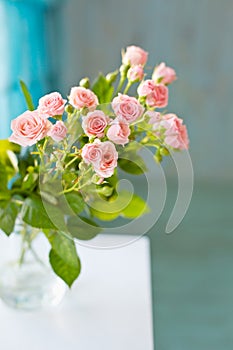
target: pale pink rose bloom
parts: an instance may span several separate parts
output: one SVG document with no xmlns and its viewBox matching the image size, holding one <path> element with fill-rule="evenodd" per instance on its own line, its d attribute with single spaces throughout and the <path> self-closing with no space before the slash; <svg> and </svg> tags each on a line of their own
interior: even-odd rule
<svg viewBox="0 0 233 350">
<path fill-rule="evenodd" d="M 64 139 L 67 133 L 67 129 L 65 125 L 62 121 L 57 121 L 56 124 L 52 125 L 52 126 L 48 132 L 47 135 L 51 137 L 54 141 L 58 142 Z"/>
<path fill-rule="evenodd" d="M 100 145 L 102 152 L 101 162 L 97 165 L 98 164 L 94 164 L 94 169 L 97 174 L 101 177 L 107 178 L 112 176 L 114 172 L 115 167 L 117 167 L 117 164 L 118 154 L 115 147 L 113 143 L 109 141 L 105 141 L 100 144 Z"/>
<path fill-rule="evenodd" d="M 141 117 L 144 111 L 144 109 L 135 97 L 131 97 L 127 95 L 118 94 L 118 96 L 113 99 L 112 103 L 112 107 L 117 117 L 123 118 L 126 122 L 130 123 Z"/>
<path fill-rule="evenodd" d="M 98 167 L 101 161 L 102 156 L 101 143 L 99 140 L 95 140 L 95 142 L 93 143 L 89 143 L 85 145 L 84 146 L 82 149 L 82 157 L 85 163 L 88 164 L 92 164 L 97 166 Z"/>
<path fill-rule="evenodd" d="M 99 110 L 97 110 L 93 112 L 89 112 L 86 116 L 83 117 L 82 126 L 83 129 L 87 136 L 91 137 L 95 136 L 100 138 L 104 136 L 104 132 L 110 120 L 110 118 L 104 114 L 105 113 Z"/>
<path fill-rule="evenodd" d="M 155 88 L 155 84 L 153 80 L 146 80 L 144 81 L 139 85 L 137 90 L 138 94 L 140 97 L 144 97 L 148 95 L 153 92 Z"/>
<path fill-rule="evenodd" d="M 48 117 L 52 117 L 56 115 L 62 115 L 64 111 L 67 100 L 63 99 L 60 93 L 56 92 L 53 92 L 44 96 L 39 99 L 38 111 Z"/>
<path fill-rule="evenodd" d="M 186 126 L 184 125 L 183 124 L 183 120 L 179 118 L 174 114 L 168 114 L 163 116 L 163 121 L 161 122 L 161 126 L 165 128 L 165 142 L 167 145 L 180 150 L 184 149 L 188 149 L 189 145 L 189 140 Z"/>
<path fill-rule="evenodd" d="M 157 130 L 160 126 L 161 120 L 162 122 L 162 117 L 161 113 L 154 111 L 147 111 L 146 114 L 150 119 L 148 123 L 153 125 L 152 126 L 153 130 Z"/>
<path fill-rule="evenodd" d="M 127 77 L 129 81 L 133 82 L 137 82 L 142 80 L 144 76 L 144 71 L 142 66 L 140 65 L 136 65 L 131 67 L 130 68 L 127 73 Z"/>
<path fill-rule="evenodd" d="M 101 142 L 97 139 L 91 144 L 87 144 L 83 147 L 82 152 L 82 157 L 85 163 L 93 165 L 96 174 L 102 178 L 107 178 L 113 176 L 114 170 L 117 165 L 118 154 L 113 143 L 109 141 Z"/>
<path fill-rule="evenodd" d="M 127 122 L 126 122 L 121 118 L 116 118 L 111 124 L 110 128 L 108 129 L 107 136 L 109 139 L 110 140 L 116 144 L 124 145 L 129 142 L 128 136 L 129 136 L 131 131 L 129 126 Z"/>
<path fill-rule="evenodd" d="M 170 67 L 166 66 L 167 65 L 163 62 L 156 66 L 153 73 L 152 78 L 156 83 L 170 84 L 171 83 L 177 79 L 176 73 L 174 69 Z"/>
<path fill-rule="evenodd" d="M 13 132 L 9 139 L 9 141 L 13 142 L 20 145 L 24 147 L 31 146 L 35 144 L 40 140 L 44 138 L 47 134 L 52 125 L 47 119 L 36 110 L 34 111 L 26 111 L 11 122 L 11 128 Z"/>
<path fill-rule="evenodd" d="M 147 105 L 150 107 L 155 107 L 162 108 L 167 106 L 168 102 L 168 87 L 162 84 L 156 84 L 154 89 L 151 93 L 147 95 L 146 100 Z"/>
<path fill-rule="evenodd" d="M 69 101 L 72 106 L 78 109 L 80 109 L 86 107 L 90 109 L 90 110 L 94 110 L 98 104 L 99 103 L 98 100 L 97 96 L 89 89 L 87 89 L 83 87 L 72 87 L 70 92 Z"/>
<path fill-rule="evenodd" d="M 130 46 L 126 48 L 126 52 L 122 54 L 122 63 L 126 65 L 140 65 L 144 66 L 146 64 L 148 56 L 148 53 L 141 48 L 136 46 Z"/>
</svg>

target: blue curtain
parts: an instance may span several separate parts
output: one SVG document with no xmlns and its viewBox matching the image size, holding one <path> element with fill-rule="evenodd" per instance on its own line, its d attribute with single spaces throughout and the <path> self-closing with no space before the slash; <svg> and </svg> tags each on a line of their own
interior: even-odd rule
<svg viewBox="0 0 233 350">
<path fill-rule="evenodd" d="M 40 96 L 51 89 L 52 83 L 51 65 L 49 51 L 49 38 L 50 34 L 46 29 L 50 27 L 48 23 L 51 6 L 57 6 L 62 0 L 2 0 L 0 3 L 0 91 L 0 118 L 1 122 L 0 131 L 0 139 L 7 138 L 10 134 L 10 120 L 14 118 L 25 110 L 26 106 L 19 87 L 19 79 L 24 80 L 28 86 L 32 94 L 35 104 Z"/>
</svg>

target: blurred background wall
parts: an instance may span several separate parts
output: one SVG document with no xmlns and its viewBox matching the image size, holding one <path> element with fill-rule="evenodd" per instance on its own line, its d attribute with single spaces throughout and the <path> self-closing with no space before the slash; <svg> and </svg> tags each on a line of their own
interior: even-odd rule
<svg viewBox="0 0 233 350">
<path fill-rule="evenodd" d="M 170 98 L 169 109 L 184 118 L 189 128 L 191 143 L 191 154 L 194 165 L 196 177 L 211 179 L 230 179 L 233 167 L 231 149 L 233 122 L 232 113 L 230 108 L 233 88 L 232 51 L 232 32 L 233 2 L 229 0 L 198 0 L 194 1 L 174 0 L 120 0 L 116 1 L 100 0 L 94 1 L 72 0 L 0 0 L 1 31 L 0 44 L 1 64 L 0 68 L 1 76 L 0 87 L 1 95 L 1 117 L 4 121 L 4 126 L 0 133 L 1 138 L 9 135 L 9 120 L 23 110 L 24 106 L 19 90 L 18 83 L 19 77 L 27 82 L 36 100 L 42 93 L 56 88 L 67 95 L 71 86 L 77 84 L 82 76 L 89 75 L 92 79 L 100 71 L 106 73 L 112 70 L 120 64 L 120 49 L 128 45 L 135 44 L 141 46 L 150 53 L 148 66 L 152 67 L 163 59 L 177 70 L 179 79 L 170 89 Z"/>
<path fill-rule="evenodd" d="M 92 80 L 99 70 L 105 73 L 118 67 L 121 61 L 120 50 L 130 44 L 141 46 L 150 53 L 148 66 L 152 67 L 163 60 L 176 69 L 179 79 L 170 88 L 170 101 L 168 109 L 183 118 L 188 126 L 191 144 L 190 152 L 194 168 L 196 182 L 193 198 L 187 215 L 173 235 L 165 236 L 164 229 L 176 196 L 176 186 L 169 187 L 165 213 L 150 234 L 152 245 L 152 272 L 154 304 L 155 338 L 156 350 L 220 350 L 233 350 L 233 283 L 232 268 L 233 264 L 232 207 L 232 174 L 233 170 L 232 143 L 233 118 L 231 107 L 233 88 L 233 40 L 233 0 L 120 0 L 116 1 L 104 0 L 50 0 L 0 0 L 0 115 L 1 121 L 0 138 L 9 136 L 9 120 L 26 109 L 18 86 L 18 78 L 25 80 L 32 92 L 35 103 L 40 95 L 55 89 L 67 96 L 72 85 L 76 85 L 81 78 L 88 75 Z M 169 163 L 170 174 L 174 174 L 175 168 Z"/>
<path fill-rule="evenodd" d="M 233 4 L 232 0 L 143 0 L 114 1 L 102 0 L 94 1 L 70 0 L 63 5 L 62 20 L 64 24 L 65 51 L 62 73 L 60 77 L 60 85 L 64 88 L 64 92 L 68 92 L 70 86 L 78 82 L 80 77 L 87 75 L 94 77 L 98 71 L 109 72 L 120 64 L 120 52 L 121 48 L 131 44 L 139 45 L 150 53 L 148 65 L 152 67 L 156 64 L 164 60 L 176 69 L 179 79 L 170 89 L 170 101 L 168 109 L 183 117 L 188 124 L 191 142 L 191 154 L 195 171 L 195 176 L 202 179 L 216 179 L 220 178 L 231 179 L 233 167 L 232 146 L 233 115 L 230 107 L 232 98 L 233 86 L 232 54 Z"/>
</svg>

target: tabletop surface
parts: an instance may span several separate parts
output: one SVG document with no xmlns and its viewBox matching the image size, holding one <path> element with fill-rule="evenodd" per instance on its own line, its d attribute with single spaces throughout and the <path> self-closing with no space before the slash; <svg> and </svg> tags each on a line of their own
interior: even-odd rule
<svg viewBox="0 0 233 350">
<path fill-rule="evenodd" d="M 93 249 L 81 246 L 77 246 L 82 262 L 82 274 L 71 290 L 60 305 L 56 307 L 39 311 L 27 312 L 10 309 L 1 302 L 0 307 L 0 321 L 1 325 L 0 336 L 1 348 L 5 350 L 23 349 L 28 350 L 54 349 L 59 350 L 69 349 L 94 350 L 131 350 L 153 350 L 153 336 L 152 313 L 150 258 L 150 244 L 148 238 L 144 237 L 139 240 L 122 248 L 105 250 Z M 7 246 L 7 238 L 1 235 L 0 252 Z M 109 239 L 104 235 L 100 235 L 99 241 Z M 127 236 L 125 241 L 129 241 Z"/>
</svg>

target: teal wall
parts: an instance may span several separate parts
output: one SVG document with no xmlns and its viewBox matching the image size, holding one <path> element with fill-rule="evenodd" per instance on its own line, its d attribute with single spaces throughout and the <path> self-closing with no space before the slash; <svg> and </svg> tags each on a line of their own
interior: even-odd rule
<svg viewBox="0 0 233 350">
<path fill-rule="evenodd" d="M 65 3 L 62 14 L 65 41 L 61 51 L 63 58 L 60 79 L 64 92 L 68 92 L 71 85 L 77 83 L 80 77 L 87 75 L 94 77 L 98 71 L 106 72 L 115 68 L 120 62 L 120 49 L 129 44 L 133 43 L 141 46 L 150 52 L 149 66 L 153 66 L 162 60 L 175 67 L 180 79 L 171 87 L 169 110 L 174 111 L 184 118 L 188 125 L 191 142 L 191 152 L 196 178 L 217 180 L 218 178 L 231 179 L 233 167 L 232 156 L 232 141 L 233 119 L 231 108 L 233 85 L 232 55 L 233 51 L 232 37 L 233 27 L 233 0 L 227 0 L 130 0 L 120 0 L 116 1 L 100 0 L 94 1 L 70 0 Z"/>
<path fill-rule="evenodd" d="M 0 104 L 0 118 L 2 122 L 0 130 L 0 138 L 7 138 L 10 134 L 10 120 L 26 109 L 26 107 L 19 88 L 19 79 L 23 79 L 27 84 L 31 91 L 36 105 L 39 97 L 47 91 L 51 89 L 56 78 L 56 70 L 51 61 L 50 54 L 52 37 L 55 23 L 54 16 L 61 0 L 2 0 L 0 2 Z"/>
</svg>

